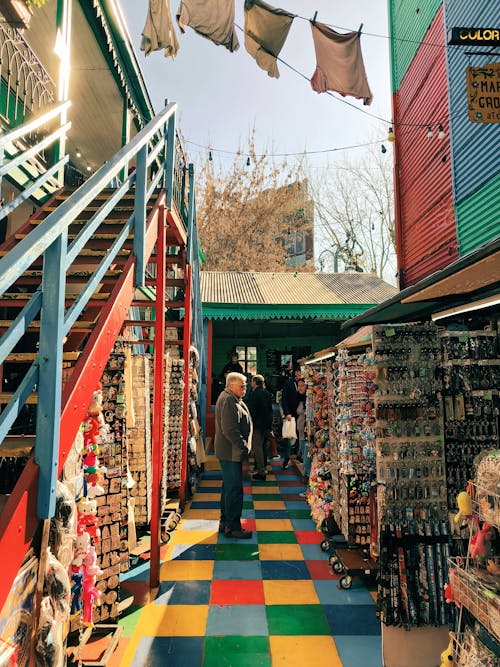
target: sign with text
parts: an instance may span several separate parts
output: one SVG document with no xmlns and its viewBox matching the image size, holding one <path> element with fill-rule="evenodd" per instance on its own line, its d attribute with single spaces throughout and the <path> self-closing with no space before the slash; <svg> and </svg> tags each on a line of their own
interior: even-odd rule
<svg viewBox="0 0 500 667">
<path fill-rule="evenodd" d="M 500 62 L 498 63 L 492 63 L 479 67 L 470 67 L 466 68 L 466 78 L 468 107 L 469 121 L 479 123 L 500 123 Z"/>
<path fill-rule="evenodd" d="M 452 28 L 448 34 L 448 44 L 451 45 L 488 46 L 500 46 L 500 28 L 459 28 Z"/>
</svg>

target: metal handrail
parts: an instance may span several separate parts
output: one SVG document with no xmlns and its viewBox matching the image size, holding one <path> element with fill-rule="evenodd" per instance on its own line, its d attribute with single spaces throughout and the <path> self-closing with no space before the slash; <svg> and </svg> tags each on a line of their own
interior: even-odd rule
<svg viewBox="0 0 500 667">
<path fill-rule="evenodd" d="M 166 185 L 167 201 L 172 201 L 175 157 L 175 117 L 177 105 L 171 102 L 126 145 L 22 239 L 0 261 L 0 296 L 34 264 L 43 257 L 42 288 L 35 292 L 14 323 L 0 339 L 0 363 L 6 358 L 33 321 L 39 317 L 39 350 L 36 358 L 6 409 L 0 415 L 0 442 L 13 424 L 33 388 L 37 383 L 38 401 L 35 446 L 35 459 L 40 468 L 37 513 L 40 518 L 49 518 L 54 513 L 59 451 L 59 418 L 61 410 L 63 340 L 82 312 L 130 234 L 134 233 L 133 250 L 136 260 L 135 285 L 144 285 L 146 218 L 146 207 L 151 195 L 160 184 Z M 99 226 L 129 189 L 134 192 L 134 212 L 122 226 L 94 272 L 90 275 L 73 304 L 65 311 L 66 273 Z M 75 239 L 68 243 L 68 229 L 89 204 L 104 193 L 106 197 L 99 209 L 85 224 Z M 132 161 L 136 161 L 136 168 L 118 189 L 109 190 L 108 185 Z M 16 128 L 10 135 L 22 136 L 21 128 Z M 152 175 L 150 167 L 153 163 L 158 170 Z M 57 110 L 51 110 L 52 118 L 62 111 Z M 156 146 L 158 141 L 162 143 L 163 151 Z M 8 141 L 7 134 L 0 140 Z"/>
</svg>

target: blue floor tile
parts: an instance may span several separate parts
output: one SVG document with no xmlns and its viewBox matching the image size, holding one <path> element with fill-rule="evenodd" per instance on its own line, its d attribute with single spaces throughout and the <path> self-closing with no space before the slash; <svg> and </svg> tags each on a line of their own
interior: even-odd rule
<svg viewBox="0 0 500 667">
<path fill-rule="evenodd" d="M 244 509 L 243 508 L 241 517 L 247 519 L 254 519 L 256 518 L 255 514 L 255 510 L 251 509 Z"/>
<path fill-rule="evenodd" d="M 326 560 L 329 558 L 329 554 L 321 550 L 320 545 L 316 543 L 317 544 L 301 544 L 300 546 L 305 560 Z"/>
<path fill-rule="evenodd" d="M 288 519 L 288 512 L 285 510 L 255 510 L 255 519 Z"/>
<path fill-rule="evenodd" d="M 131 667 L 154 667 L 165 664 L 178 665 L 201 665 L 204 637 L 142 637 L 139 642 Z"/>
<path fill-rule="evenodd" d="M 322 605 L 359 605 L 372 606 L 375 614 L 375 603 L 361 579 L 354 579 L 350 590 L 339 589 L 338 580 L 316 580 L 313 582 Z"/>
<path fill-rule="evenodd" d="M 126 580 L 131 581 L 145 581 L 149 579 L 149 561 L 146 561 L 135 567 L 130 569 L 128 572 L 120 574 L 120 579 L 124 581 Z"/>
<path fill-rule="evenodd" d="M 305 488 L 303 484 L 299 485 L 301 486 L 290 486 L 282 487 L 281 486 L 280 491 L 282 495 L 295 495 L 304 492 Z M 304 499 L 303 504 L 303 505 L 306 509 L 307 505 Z M 298 480 L 297 483 L 299 483 Z"/>
<path fill-rule="evenodd" d="M 154 601 L 156 605 L 208 605 L 210 600 L 210 595 L 211 581 L 199 580 L 187 580 L 185 581 L 161 581 L 157 595 Z"/>
<path fill-rule="evenodd" d="M 171 559 L 174 560 L 213 560 L 215 557 L 215 544 L 190 544 L 188 545 L 176 544 L 173 549 Z"/>
<path fill-rule="evenodd" d="M 218 560 L 214 562 L 213 580 L 248 580 L 253 581 L 262 579 L 262 570 L 260 561 L 242 561 Z"/>
<path fill-rule="evenodd" d="M 244 494 L 243 497 L 243 501 L 253 501 L 254 499 L 254 498 L 252 494 Z"/>
<path fill-rule="evenodd" d="M 370 636 L 359 636 L 361 635 L 351 636 L 346 635 L 344 636 L 335 636 L 334 640 L 340 657 L 345 667 L 382 667 L 381 648 L 381 644 L 380 637 Z"/>
<path fill-rule="evenodd" d="M 209 493 L 207 494 L 220 493 L 221 491 L 221 487 L 219 486 L 215 486 L 211 487 L 205 486 L 207 487 L 200 487 L 196 488 L 196 494 L 201 493 L 199 494 Z"/>
<path fill-rule="evenodd" d="M 206 480 L 211 480 L 215 479 L 218 480 L 222 480 L 222 474 L 221 470 L 206 470 L 203 474 L 203 479 Z"/>
<path fill-rule="evenodd" d="M 220 501 L 192 501 L 190 507 L 192 509 L 219 509 L 220 507 Z"/>
<path fill-rule="evenodd" d="M 314 523 L 310 520 L 312 519 L 293 519 L 291 520 L 294 530 L 315 530 L 315 528 Z"/>
<path fill-rule="evenodd" d="M 207 623 L 206 636 L 212 636 L 221 635 L 226 636 L 230 635 L 249 636 L 268 636 L 268 630 L 266 614 L 264 605 L 233 605 L 229 606 L 213 606 L 209 607 Z M 172 662 L 171 664 L 181 664 Z"/>
<path fill-rule="evenodd" d="M 308 505 L 304 498 L 303 500 L 297 501 L 299 500 L 285 500 L 285 505 L 287 509 L 308 509 Z M 281 493 L 285 494 L 286 493 L 283 488 Z"/>
<path fill-rule="evenodd" d="M 323 609 L 331 630 L 332 635 L 335 638 L 342 635 L 367 635 L 378 636 L 379 643 L 381 633 L 380 622 L 375 613 L 375 605 L 360 605 L 352 606 L 341 604 L 335 604 L 333 605 L 323 605 Z"/>
<path fill-rule="evenodd" d="M 262 579 L 291 580 L 302 580 L 311 579 L 309 571 L 305 562 L 303 561 L 261 561 L 262 573 Z"/>
</svg>

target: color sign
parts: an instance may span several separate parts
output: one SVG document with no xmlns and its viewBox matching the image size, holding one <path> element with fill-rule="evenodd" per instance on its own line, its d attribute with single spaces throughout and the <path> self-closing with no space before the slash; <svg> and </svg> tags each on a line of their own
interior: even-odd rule
<svg viewBox="0 0 500 667">
<path fill-rule="evenodd" d="M 500 46 L 500 28 L 459 28 L 452 28 L 448 34 L 448 45 L 454 45 L 485 46 Z"/>
<path fill-rule="evenodd" d="M 500 123 L 500 62 L 498 63 L 492 63 L 479 67 L 470 67 L 466 68 L 466 78 L 468 107 L 469 121 L 479 123 Z"/>
</svg>

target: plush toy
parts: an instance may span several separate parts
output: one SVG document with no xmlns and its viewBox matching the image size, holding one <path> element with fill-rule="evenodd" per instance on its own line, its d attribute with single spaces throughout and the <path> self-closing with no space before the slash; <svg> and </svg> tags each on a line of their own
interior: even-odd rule
<svg viewBox="0 0 500 667">
<path fill-rule="evenodd" d="M 454 667 L 455 664 L 454 659 L 453 641 L 453 637 L 450 632 L 450 640 L 447 648 L 442 652 L 440 657 L 441 661 L 440 667 Z"/>
<path fill-rule="evenodd" d="M 96 552 L 95 547 L 91 546 L 86 557 L 84 561 L 85 571 L 85 576 L 99 576 L 103 574 L 103 571 L 99 567 L 97 563 L 97 556 Z"/>
<path fill-rule="evenodd" d="M 451 581 L 445 585 L 444 590 L 444 594 L 446 603 L 450 604 L 451 603 L 455 603 L 456 601 L 454 597 L 454 595 Z"/>
<path fill-rule="evenodd" d="M 96 419 L 89 415 L 88 414 L 83 423 L 84 444 L 87 450 L 96 450 L 99 434 L 99 423 Z"/>
<path fill-rule="evenodd" d="M 459 493 L 456 500 L 459 511 L 454 518 L 454 522 L 458 523 L 464 518 L 469 518 L 472 514 L 472 499 L 469 494 L 465 491 Z"/>
<path fill-rule="evenodd" d="M 81 572 L 84 564 L 84 562 L 88 555 L 91 544 L 90 536 L 87 532 L 83 532 L 76 537 L 74 556 L 71 565 L 71 573 L 73 574 Z"/>
<path fill-rule="evenodd" d="M 472 537 L 470 543 L 469 552 L 471 557 L 484 559 L 490 555 L 491 551 L 491 543 L 494 533 L 493 527 L 486 523 L 484 523 L 482 529 L 475 533 Z"/>
<path fill-rule="evenodd" d="M 71 603 L 71 607 L 70 612 L 72 617 L 76 614 L 81 611 L 82 602 L 81 598 L 83 578 L 83 573 L 73 573 L 71 577 L 71 596 L 72 594 Z"/>
<path fill-rule="evenodd" d="M 90 627 L 94 627 L 93 618 L 93 610 L 94 604 L 100 605 L 101 601 L 101 593 L 95 586 L 95 576 L 86 576 L 83 581 L 83 613 L 82 622 L 84 626 Z"/>
<path fill-rule="evenodd" d="M 95 499 L 86 499 L 84 498 L 79 501 L 77 505 L 78 509 L 78 534 L 87 533 L 93 538 L 95 543 L 99 542 L 101 533 L 97 523 L 98 522 L 97 515 L 97 504 Z"/>
<path fill-rule="evenodd" d="M 104 480 L 104 474 L 106 473 L 107 469 L 101 466 L 93 472 L 86 475 L 85 480 L 87 488 L 85 494 L 90 500 L 105 493 L 105 490 L 102 484 Z"/>
</svg>

